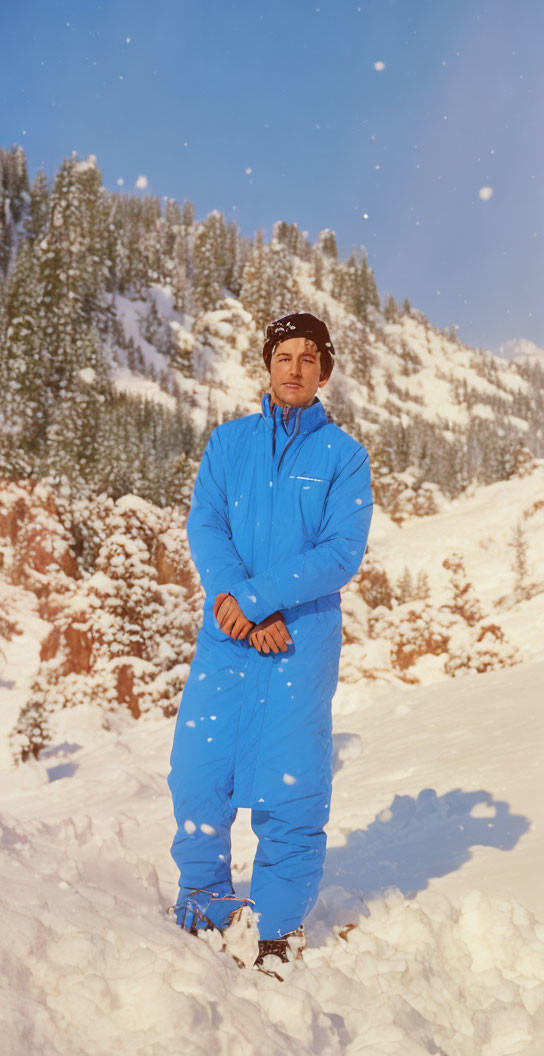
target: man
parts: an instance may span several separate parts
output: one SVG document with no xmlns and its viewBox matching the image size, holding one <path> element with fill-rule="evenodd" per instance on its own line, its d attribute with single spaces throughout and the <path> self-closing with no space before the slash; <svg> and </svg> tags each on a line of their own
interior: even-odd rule
<svg viewBox="0 0 544 1056">
<path fill-rule="evenodd" d="M 170 852 L 180 871 L 177 923 L 226 928 L 234 903 L 231 876 L 230 829 L 239 806 L 251 807 L 251 825 L 258 838 L 250 894 L 259 915 L 260 955 L 275 951 L 285 960 L 288 936 L 303 934 L 302 923 L 315 901 L 323 869 L 332 780 L 331 700 L 336 689 L 342 636 L 340 590 L 359 569 L 366 547 L 373 507 L 368 453 L 365 447 L 329 420 L 316 392 L 325 386 L 334 366 L 334 349 L 325 323 L 308 312 L 288 315 L 269 325 L 262 355 L 270 375 L 270 392 L 263 396 L 260 412 L 225 422 L 212 430 L 196 479 L 187 524 L 189 547 L 206 594 L 202 625 L 177 716 L 168 780 L 178 827 Z"/>
</svg>

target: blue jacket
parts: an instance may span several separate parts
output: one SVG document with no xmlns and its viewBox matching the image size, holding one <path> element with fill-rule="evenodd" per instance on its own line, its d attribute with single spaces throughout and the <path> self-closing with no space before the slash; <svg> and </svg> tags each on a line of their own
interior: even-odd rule
<svg viewBox="0 0 544 1056">
<path fill-rule="evenodd" d="M 262 411 L 235 419 L 214 427 L 204 452 L 195 483 L 187 525 L 189 546 L 206 595 L 202 625 L 177 721 L 190 728 L 178 737 L 179 748 L 193 760 L 202 756 L 203 764 L 194 770 L 204 783 L 228 782 L 234 806 L 268 807 L 317 797 L 328 809 L 331 777 L 331 701 L 337 685 L 341 640 L 340 589 L 357 573 L 365 552 L 373 508 L 368 449 L 329 420 L 320 399 L 307 408 L 293 408 L 286 423 L 280 406 L 271 404 L 268 392 L 262 399 Z M 213 614 L 213 602 L 220 591 L 233 594 L 247 618 L 257 622 L 280 610 L 293 642 L 285 652 L 263 654 L 250 645 L 248 638 L 237 642 L 221 631 Z M 215 733 L 205 738 L 200 720 Z"/>
</svg>

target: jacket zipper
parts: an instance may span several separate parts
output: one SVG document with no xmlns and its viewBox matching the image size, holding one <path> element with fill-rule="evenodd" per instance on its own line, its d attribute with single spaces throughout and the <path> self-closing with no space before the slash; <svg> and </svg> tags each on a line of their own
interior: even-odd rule
<svg viewBox="0 0 544 1056">
<path fill-rule="evenodd" d="M 279 473 L 283 457 L 287 449 L 292 443 L 298 434 L 300 429 L 300 424 L 302 408 L 299 408 L 297 415 L 297 425 L 290 439 L 286 445 L 282 453 L 276 470 L 272 498 L 272 505 L 270 525 L 271 525 L 271 532 L 274 518 L 274 512 L 277 488 L 277 484 L 279 480 Z M 273 456 L 275 453 L 276 423 L 275 415 L 274 417 L 273 451 Z M 274 476 L 274 468 L 272 463 L 272 472 Z M 269 540 L 269 554 L 270 552 L 270 538 Z"/>
<path fill-rule="evenodd" d="M 297 425 L 295 429 L 291 438 L 286 445 L 280 457 L 277 469 L 277 474 L 279 478 L 279 472 L 283 458 L 288 448 L 294 440 L 298 434 L 300 429 L 300 424 L 301 418 L 302 408 L 299 408 L 297 412 Z"/>
</svg>

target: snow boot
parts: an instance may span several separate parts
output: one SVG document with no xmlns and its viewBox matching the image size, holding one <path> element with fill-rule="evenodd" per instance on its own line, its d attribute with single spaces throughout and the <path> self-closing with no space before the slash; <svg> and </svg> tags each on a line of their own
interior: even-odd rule
<svg viewBox="0 0 544 1056">
<path fill-rule="evenodd" d="M 303 924 L 298 929 L 276 939 L 259 940 L 259 954 L 253 965 L 268 974 L 274 975 L 278 980 L 283 981 L 283 976 L 279 975 L 271 958 L 279 958 L 280 963 L 288 963 L 293 960 L 302 960 L 304 949 L 306 945 L 306 939 Z"/>
<path fill-rule="evenodd" d="M 245 905 L 249 904 L 254 905 L 253 899 L 245 898 L 239 898 L 234 893 L 224 895 L 205 889 L 193 889 L 183 901 L 167 908 L 167 913 L 176 915 L 176 923 L 184 930 L 188 930 L 192 935 L 197 935 L 199 930 L 213 930 L 218 932 L 222 935 L 231 922 L 234 915 Z M 239 903 L 238 907 L 227 916 L 227 924 L 225 928 L 218 927 L 204 911 L 201 902 L 195 896 L 200 895 L 209 895 L 206 908 L 209 912 L 210 904 L 225 901 L 233 901 Z"/>
<path fill-rule="evenodd" d="M 258 933 L 252 919 L 251 907 L 255 905 L 252 899 L 239 897 L 234 894 L 223 895 L 204 889 L 194 889 L 183 901 L 167 908 L 167 913 L 176 915 L 176 923 L 195 937 L 203 931 L 211 932 L 210 943 L 217 952 L 228 953 L 239 968 L 252 967 L 280 981 L 285 979 L 276 969 L 279 960 L 280 964 L 302 959 L 302 952 L 306 945 L 304 926 L 275 939 L 261 940 L 257 938 Z M 215 901 L 232 901 L 240 904 L 227 915 L 225 927 L 219 928 L 204 911 L 201 904 L 194 897 L 199 894 L 209 896 L 206 910 Z M 249 934 L 253 928 L 254 935 Z"/>
</svg>

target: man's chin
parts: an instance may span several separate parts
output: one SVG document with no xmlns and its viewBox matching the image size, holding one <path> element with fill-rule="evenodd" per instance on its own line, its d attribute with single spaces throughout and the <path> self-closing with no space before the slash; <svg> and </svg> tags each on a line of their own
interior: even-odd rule
<svg viewBox="0 0 544 1056">
<path fill-rule="evenodd" d="M 279 393 L 273 392 L 271 394 L 274 402 L 285 406 L 292 407 L 307 406 L 313 402 L 314 396 L 306 394 L 301 387 L 294 389 L 288 389 L 281 385 Z"/>
<path fill-rule="evenodd" d="M 307 394 L 305 394 L 302 388 L 298 387 L 299 388 L 284 388 L 281 394 L 281 398 L 284 402 L 294 406 L 299 406 L 308 402 L 310 398 Z"/>
</svg>

